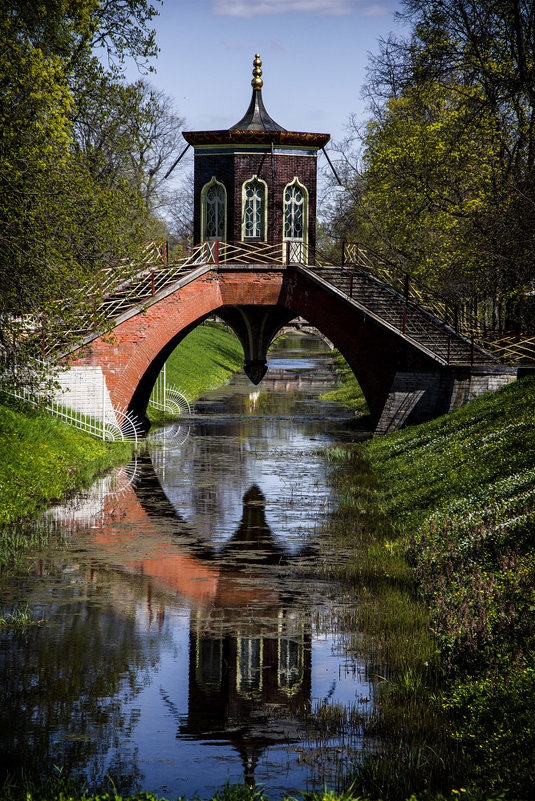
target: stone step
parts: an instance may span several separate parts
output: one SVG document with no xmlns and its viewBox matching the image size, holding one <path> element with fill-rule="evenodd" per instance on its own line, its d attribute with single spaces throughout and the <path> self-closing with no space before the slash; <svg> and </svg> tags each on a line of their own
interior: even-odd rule
<svg viewBox="0 0 535 801">
<path fill-rule="evenodd" d="M 476 348 L 472 349 L 472 344 L 429 312 L 410 301 L 406 303 L 405 298 L 401 294 L 370 274 L 356 270 L 351 277 L 349 272 L 341 268 L 316 268 L 315 271 L 330 284 L 368 309 L 378 317 L 416 341 L 438 356 L 452 362 L 463 362 L 488 363 L 489 355 Z"/>
</svg>

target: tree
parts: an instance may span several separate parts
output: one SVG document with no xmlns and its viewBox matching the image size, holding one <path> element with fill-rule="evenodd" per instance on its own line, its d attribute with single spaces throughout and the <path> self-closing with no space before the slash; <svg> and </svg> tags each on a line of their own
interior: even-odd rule
<svg viewBox="0 0 535 801">
<path fill-rule="evenodd" d="M 164 178 L 180 147 L 182 139 L 180 133 L 184 121 L 176 113 L 171 99 L 162 92 L 155 91 L 146 81 L 140 80 L 133 84 L 119 83 L 110 76 L 97 73 L 87 78 L 77 95 L 74 128 L 77 157 L 84 161 L 96 179 L 108 182 L 112 185 L 124 180 L 138 193 L 151 213 L 157 210 L 161 202 L 160 195 Z"/>
<path fill-rule="evenodd" d="M 528 293 L 534 279 L 535 217 L 535 7 L 524 0 L 403 0 L 404 17 L 412 27 L 406 39 L 391 37 L 380 42 L 380 52 L 371 60 L 366 91 L 373 119 L 360 138 L 362 150 L 359 170 L 350 177 L 350 186 L 359 188 L 343 207 L 343 216 L 364 227 L 370 240 L 402 262 L 409 271 L 419 273 L 437 288 L 467 300 L 476 293 L 491 298 L 496 318 L 501 314 L 502 328 L 527 324 Z M 333 223 L 340 226 L 340 212 Z"/>
<path fill-rule="evenodd" d="M 121 81 L 121 67 L 129 56 L 142 65 L 156 53 L 154 34 L 146 25 L 157 12 L 146 0 L 52 0 L 46 4 L 35 0 L 0 0 L 0 347 L 6 360 L 13 362 L 38 346 L 43 319 L 49 328 L 60 299 L 64 328 L 74 330 L 81 304 L 93 301 L 79 288 L 102 267 L 129 256 L 155 227 L 156 193 L 178 135 L 179 119 L 172 113 L 169 102 L 141 81 L 129 87 Z M 97 47 L 108 57 L 110 66 L 104 75 L 93 51 Z"/>
</svg>

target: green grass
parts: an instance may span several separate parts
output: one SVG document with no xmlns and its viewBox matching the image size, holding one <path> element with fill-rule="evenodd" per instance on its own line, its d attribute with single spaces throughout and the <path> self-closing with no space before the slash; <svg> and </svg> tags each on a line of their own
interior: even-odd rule
<svg viewBox="0 0 535 801">
<path fill-rule="evenodd" d="M 100 441 L 63 423 L 51 416 L 29 408 L 5 403 L 0 405 L 0 525 L 4 530 L 0 542 L 1 547 L 5 533 L 7 537 L 11 533 L 5 527 L 24 517 L 34 515 L 46 505 L 89 483 L 94 476 L 109 466 L 127 461 L 131 453 L 131 446 L 126 444 L 111 444 Z"/>
<path fill-rule="evenodd" d="M 345 360 L 339 352 L 335 350 L 336 360 L 336 371 L 338 379 L 336 389 L 322 395 L 321 398 L 330 401 L 335 401 L 355 411 L 356 416 L 362 416 L 368 414 L 368 408 L 361 389 L 353 372 Z"/>
<path fill-rule="evenodd" d="M 385 512 L 394 518 L 398 528 L 417 526 L 434 513 L 450 510 L 452 514 L 465 514 L 512 497 L 535 485 L 535 378 L 527 378 L 513 383 L 497 392 L 485 394 L 453 413 L 416 427 L 411 427 L 384 438 L 376 438 L 367 447 L 368 457 L 381 481 Z"/>
<path fill-rule="evenodd" d="M 40 784 L 24 781 L 8 781 L 0 791 L 0 801 L 166 801 L 165 797 L 144 792 L 125 795 L 118 794 L 115 790 L 103 791 L 95 794 L 80 787 L 77 783 L 69 781 L 60 774 L 58 778 Z M 261 786 L 249 787 L 243 784 L 237 785 L 228 784 L 215 793 L 209 801 L 270 801 Z M 368 801 L 368 797 L 358 795 L 351 791 L 335 792 L 326 789 L 316 792 L 304 792 L 297 796 L 285 795 L 281 801 Z M 460 788 L 443 795 L 434 796 L 435 801 L 483 801 L 464 788 Z M 429 796 L 421 796 L 411 795 L 406 801 L 429 801 Z M 485 801 L 503 801 L 503 798 L 494 795 L 486 797 Z M 175 801 L 185 801 L 185 797 L 179 796 Z M 192 801 L 202 801 L 196 795 Z"/>
<path fill-rule="evenodd" d="M 233 374 L 242 368 L 244 359 L 241 345 L 236 337 L 220 324 L 205 324 L 194 329 L 176 348 L 166 362 L 167 384 L 176 386 L 189 400 L 194 400 L 208 390 L 216 388 L 229 381 Z M 153 423 L 158 423 L 165 419 L 164 415 L 153 408 L 149 408 L 149 417 Z"/>
<path fill-rule="evenodd" d="M 378 496 L 383 514 L 391 520 L 396 533 L 395 548 L 404 551 L 427 608 L 444 676 L 437 699 L 445 713 L 452 748 L 459 752 L 463 783 L 477 799 L 503 794 L 504 798 L 531 799 L 535 782 L 535 620 L 535 378 L 529 377 L 475 400 L 452 414 L 368 443 L 365 451 L 381 488 Z"/>
<path fill-rule="evenodd" d="M 17 608 L 10 612 L 0 612 L 0 630 L 25 630 L 32 626 L 43 624 L 43 619 L 36 617 L 34 613 L 28 606 L 21 608 Z"/>
</svg>

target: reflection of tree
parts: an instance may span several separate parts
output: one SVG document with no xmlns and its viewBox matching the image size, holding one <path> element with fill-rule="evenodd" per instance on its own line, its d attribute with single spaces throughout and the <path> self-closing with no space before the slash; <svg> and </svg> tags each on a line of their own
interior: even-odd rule
<svg viewBox="0 0 535 801">
<path fill-rule="evenodd" d="M 151 641 L 142 638 L 136 630 L 135 618 L 115 613 L 98 588 L 87 590 L 85 581 L 70 602 L 50 605 L 46 610 L 50 622 L 46 627 L 34 628 L 23 636 L 12 636 L 8 647 L 0 648 L 0 684 L 1 688 L 0 725 L 4 733 L 10 732 L 9 740 L 3 742 L 1 777 L 23 774 L 37 780 L 49 774 L 53 765 L 61 767 L 68 776 L 82 774 L 91 779 L 91 787 L 109 786 L 106 776 L 112 776 L 124 792 L 133 792 L 141 776 L 132 754 L 125 760 L 120 743 L 129 736 L 136 721 L 135 712 L 125 713 L 126 705 L 143 687 L 143 674 L 154 661 Z M 59 597 L 65 590 L 66 580 L 58 576 L 55 594 Z M 121 762 L 123 766 L 120 777 L 114 771 Z"/>
</svg>

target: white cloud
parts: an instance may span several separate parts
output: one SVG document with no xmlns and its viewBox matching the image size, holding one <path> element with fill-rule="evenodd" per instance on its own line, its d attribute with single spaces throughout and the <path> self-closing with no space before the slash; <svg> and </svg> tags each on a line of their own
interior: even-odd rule
<svg viewBox="0 0 535 801">
<path fill-rule="evenodd" d="M 373 4 L 362 9 L 363 16 L 370 17 L 383 17 L 391 13 L 386 5 L 378 4 Z"/>
<path fill-rule="evenodd" d="M 221 15 L 239 17 L 250 17 L 260 15 L 273 15 L 287 13 L 304 13 L 337 16 L 351 14 L 362 4 L 362 0 L 211 0 L 214 13 Z"/>
</svg>

